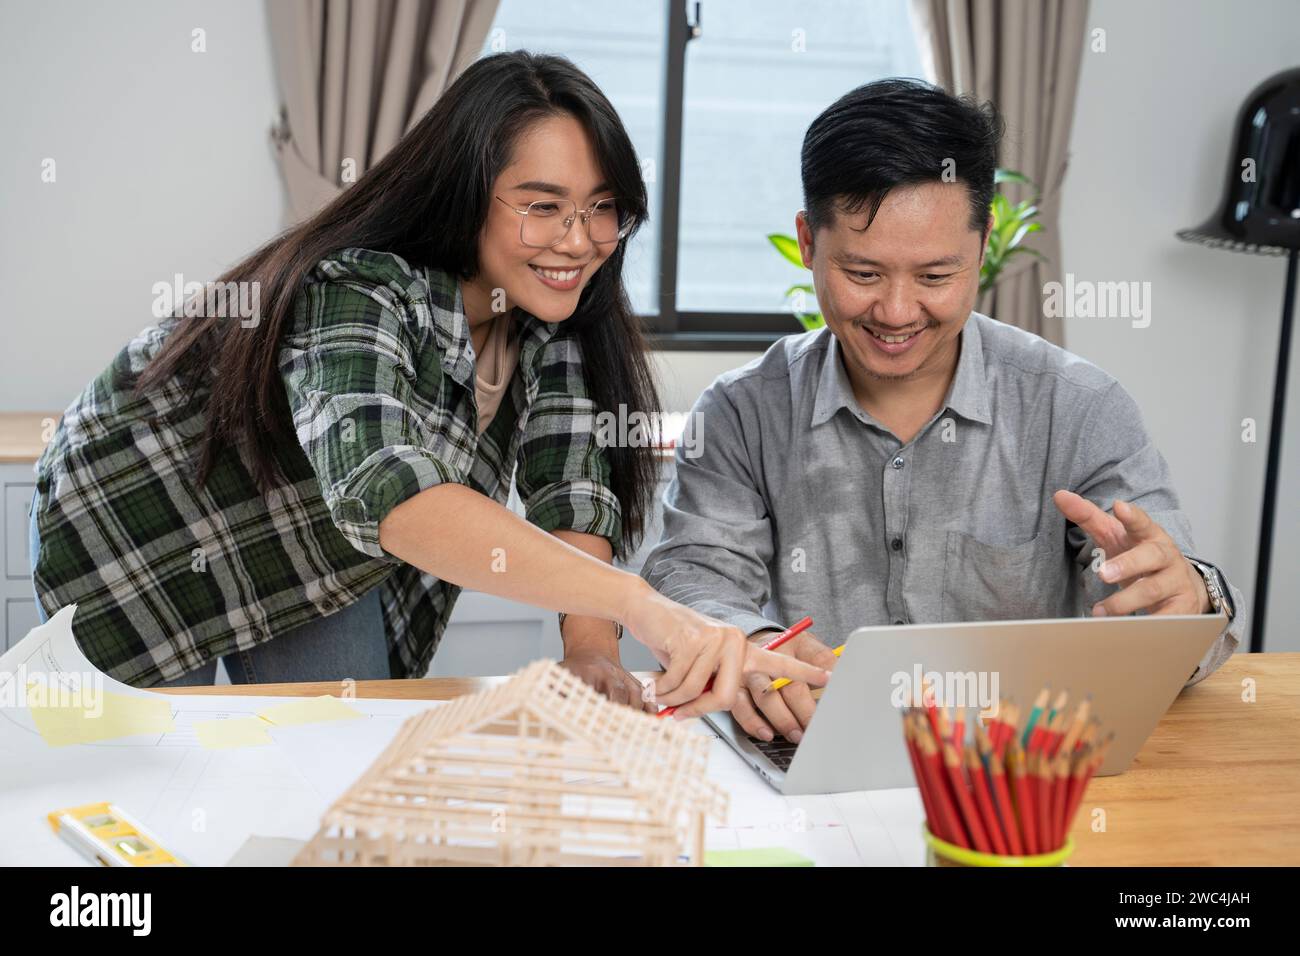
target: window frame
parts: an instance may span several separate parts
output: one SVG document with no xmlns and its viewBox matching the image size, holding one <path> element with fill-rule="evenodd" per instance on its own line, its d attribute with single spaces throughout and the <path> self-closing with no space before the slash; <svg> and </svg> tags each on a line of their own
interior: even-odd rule
<svg viewBox="0 0 1300 956">
<path fill-rule="evenodd" d="M 655 252 L 657 262 L 659 313 L 638 316 L 652 348 L 667 351 L 764 350 L 780 338 L 805 331 L 793 312 L 756 312 L 686 311 L 678 309 L 678 243 L 680 208 L 685 70 L 687 43 L 702 34 L 701 3 L 695 2 L 695 23 L 688 19 L 685 0 L 665 0 L 667 19 L 663 106 L 662 148 L 659 165 L 660 194 L 658 243 Z"/>
</svg>

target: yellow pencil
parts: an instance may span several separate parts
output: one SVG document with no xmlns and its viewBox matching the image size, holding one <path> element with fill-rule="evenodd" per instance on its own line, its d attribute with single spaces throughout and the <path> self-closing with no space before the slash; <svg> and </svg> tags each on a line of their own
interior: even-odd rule
<svg viewBox="0 0 1300 956">
<path fill-rule="evenodd" d="M 765 694 L 778 690 L 793 682 L 788 677 L 775 680 L 764 689 L 762 693 Z M 833 654 L 838 658 L 846 645 L 841 645 L 833 650 Z"/>
</svg>

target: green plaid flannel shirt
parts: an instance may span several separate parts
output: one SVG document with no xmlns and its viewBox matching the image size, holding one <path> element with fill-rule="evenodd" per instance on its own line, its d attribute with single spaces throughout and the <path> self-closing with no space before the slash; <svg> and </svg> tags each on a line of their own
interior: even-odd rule
<svg viewBox="0 0 1300 956">
<path fill-rule="evenodd" d="M 389 555 L 379 545 L 378 523 L 399 503 L 434 484 L 457 482 L 505 504 L 513 473 L 529 521 L 545 530 L 568 529 L 604 536 L 620 549 L 620 504 L 609 488 L 609 463 L 595 437 L 595 404 L 587 397 L 577 339 L 520 310 L 520 367 L 490 428 L 477 436 L 473 352 L 457 282 L 437 269 L 414 268 L 395 254 L 348 248 L 321 261 L 302 285 L 278 360 L 298 441 L 276 455 L 286 480 L 264 496 L 258 492 L 238 450 L 224 452 L 203 489 L 194 482 L 194 464 L 206 408 L 206 388 L 189 397 L 179 381 L 139 398 L 131 385 L 181 319 L 169 317 L 132 340 L 68 408 L 36 468 L 39 553 L 33 577 L 45 612 L 76 602 L 75 634 L 87 656 L 113 678 L 142 687 L 174 679 L 216 657 L 250 647 L 349 604 L 378 585 L 394 678 L 425 674 L 460 589 Z M 449 528 L 430 528 L 430 534 L 456 534 Z"/>
</svg>

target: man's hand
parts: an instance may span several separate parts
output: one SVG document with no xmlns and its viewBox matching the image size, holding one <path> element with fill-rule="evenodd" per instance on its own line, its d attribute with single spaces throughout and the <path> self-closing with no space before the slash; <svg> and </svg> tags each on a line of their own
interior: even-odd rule
<svg viewBox="0 0 1300 956">
<path fill-rule="evenodd" d="M 811 721 L 816 705 L 807 683 L 795 681 L 776 691 L 764 693 L 773 678 L 760 673 L 746 675 L 730 715 L 751 735 L 766 741 L 774 739 L 775 732 L 779 732 L 788 740 L 796 744 L 801 740 L 803 731 Z M 803 632 L 773 652 L 787 655 L 830 671 L 839 662 L 833 651 L 809 632 Z M 760 646 L 775 637 L 778 632 L 765 631 L 751 636 L 750 642 Z"/>
<path fill-rule="evenodd" d="M 642 683 L 621 666 L 617 639 L 611 635 L 603 638 L 591 637 L 565 639 L 565 658 L 559 663 L 612 702 L 623 704 L 651 713 L 657 710 L 652 701 L 645 699 Z"/>
<path fill-rule="evenodd" d="M 1119 500 L 1114 502 L 1112 516 L 1078 494 L 1062 490 L 1054 494 L 1054 502 L 1065 517 L 1083 530 L 1107 557 L 1098 572 L 1103 582 L 1121 585 L 1121 589 L 1092 608 L 1093 616 L 1123 616 L 1143 609 L 1152 614 L 1207 614 L 1211 607 L 1203 578 L 1188 561 L 1168 533 L 1138 506 Z"/>
</svg>

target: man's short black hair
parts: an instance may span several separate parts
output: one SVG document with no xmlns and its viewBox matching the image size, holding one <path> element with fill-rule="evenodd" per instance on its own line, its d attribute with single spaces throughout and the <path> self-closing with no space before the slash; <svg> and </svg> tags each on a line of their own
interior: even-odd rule
<svg viewBox="0 0 1300 956">
<path fill-rule="evenodd" d="M 841 97 L 814 120 L 805 135 L 800 159 L 805 208 L 812 229 L 831 224 L 836 210 L 853 214 L 867 207 L 869 227 L 885 197 L 894 187 L 932 182 L 957 180 L 968 186 L 972 228 L 982 233 L 988 220 L 1003 124 L 992 102 L 981 104 L 969 97 L 956 97 L 939 87 L 918 80 L 894 78 L 864 84 Z"/>
</svg>

